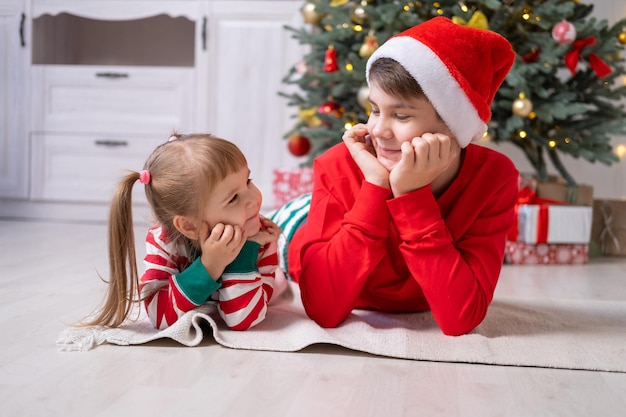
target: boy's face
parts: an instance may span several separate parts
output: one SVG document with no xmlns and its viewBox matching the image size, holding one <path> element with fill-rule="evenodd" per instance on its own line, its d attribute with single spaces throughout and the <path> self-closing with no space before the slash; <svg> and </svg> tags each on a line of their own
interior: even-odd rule
<svg viewBox="0 0 626 417">
<path fill-rule="evenodd" d="M 415 98 L 405 98 L 387 95 L 374 81 L 370 84 L 369 99 L 372 109 L 367 125 L 377 158 L 383 166 L 390 170 L 401 160 L 401 144 L 425 133 L 443 133 L 453 139 L 453 135 L 445 124 L 438 116 L 434 108 L 426 98 L 419 99 Z"/>
</svg>

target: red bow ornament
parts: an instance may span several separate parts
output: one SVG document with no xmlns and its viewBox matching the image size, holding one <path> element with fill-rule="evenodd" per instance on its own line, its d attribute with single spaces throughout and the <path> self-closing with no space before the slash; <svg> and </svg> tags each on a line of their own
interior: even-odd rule
<svg viewBox="0 0 626 417">
<path fill-rule="evenodd" d="M 580 59 L 582 49 L 585 47 L 590 46 L 595 44 L 596 40 L 595 36 L 591 36 L 586 38 L 577 40 L 572 44 L 572 49 L 565 55 L 564 60 L 572 75 L 575 75 L 578 63 Z M 611 68 L 595 53 L 589 53 L 587 59 L 592 69 L 600 79 L 608 75 L 612 72 Z"/>
</svg>

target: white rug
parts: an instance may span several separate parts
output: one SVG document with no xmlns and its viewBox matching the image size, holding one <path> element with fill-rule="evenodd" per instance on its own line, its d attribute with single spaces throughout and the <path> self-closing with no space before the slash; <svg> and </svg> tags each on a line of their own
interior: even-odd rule
<svg viewBox="0 0 626 417">
<path fill-rule="evenodd" d="M 626 372 L 626 303 L 609 301 L 599 302 L 568 300 L 554 301 L 495 298 L 483 323 L 470 334 L 454 337 L 442 335 L 430 313 L 390 314 L 363 310 L 355 311 L 340 327 L 332 329 L 321 328 L 306 316 L 302 305 L 298 286 L 282 278 L 267 316 L 260 325 L 243 332 L 228 330 L 221 321 L 213 304 L 207 304 L 184 316 L 170 328 L 160 331 L 153 328 L 145 315 L 116 329 L 81 328 L 66 328 L 58 335 L 57 346 L 62 350 L 89 350 L 100 344 L 131 345 L 146 343 L 157 339 L 170 338 L 186 346 L 197 346 L 205 337 L 212 337 L 220 344 L 228 348 L 293 352 L 314 344 L 325 343 L 382 356 L 418 360 L 556 368 L 622 372 Z"/>
</svg>

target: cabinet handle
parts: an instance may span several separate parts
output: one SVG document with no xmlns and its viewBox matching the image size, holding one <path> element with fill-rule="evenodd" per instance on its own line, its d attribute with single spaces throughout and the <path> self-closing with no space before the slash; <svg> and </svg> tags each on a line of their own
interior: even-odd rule
<svg viewBox="0 0 626 417">
<path fill-rule="evenodd" d="M 107 78 L 113 79 L 122 78 L 128 78 L 130 74 L 126 73 L 125 73 L 105 72 L 98 72 L 100 73 L 96 73 L 96 77 Z"/>
<path fill-rule="evenodd" d="M 20 42 L 22 47 L 25 47 L 26 45 L 24 35 L 25 23 L 26 17 L 25 13 L 22 13 L 21 15 L 20 30 Z"/>
<path fill-rule="evenodd" d="M 202 47 L 205 52 L 207 48 L 207 18 L 205 17 L 203 17 L 202 36 Z"/>
<path fill-rule="evenodd" d="M 99 146 L 112 147 L 110 148 L 117 147 L 123 147 L 128 146 L 128 142 L 124 140 L 104 139 L 96 139 L 95 141 L 95 145 Z"/>
</svg>

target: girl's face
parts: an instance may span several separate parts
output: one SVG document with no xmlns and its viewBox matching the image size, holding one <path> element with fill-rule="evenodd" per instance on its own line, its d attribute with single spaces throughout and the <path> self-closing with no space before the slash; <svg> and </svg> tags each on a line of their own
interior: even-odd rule
<svg viewBox="0 0 626 417">
<path fill-rule="evenodd" d="M 248 237 L 256 235 L 261 228 L 260 217 L 259 218 L 262 201 L 262 195 L 258 188 L 254 185 L 249 177 L 250 171 L 247 166 L 238 171 L 228 175 L 225 179 L 221 181 L 211 193 L 203 213 L 203 220 L 208 223 L 210 230 L 219 223 L 236 226 L 234 225 L 239 225 Z"/>
<path fill-rule="evenodd" d="M 368 130 L 379 162 L 390 171 L 401 159 L 401 144 L 425 133 L 443 133 L 453 138 L 452 134 L 445 124 L 438 116 L 434 108 L 426 98 L 404 98 L 388 95 L 373 81 L 370 86 L 369 98 L 372 108 L 367 124 Z"/>
</svg>

